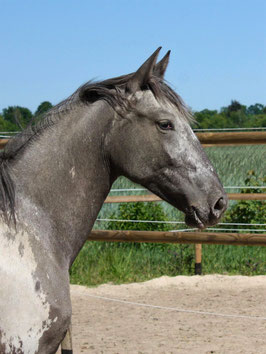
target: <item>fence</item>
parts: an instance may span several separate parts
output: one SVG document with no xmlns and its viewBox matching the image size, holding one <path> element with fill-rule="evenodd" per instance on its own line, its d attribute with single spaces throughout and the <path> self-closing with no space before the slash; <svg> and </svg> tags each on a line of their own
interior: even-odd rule
<svg viewBox="0 0 266 354">
<path fill-rule="evenodd" d="M 175 243 L 198 244 L 214 244 L 239 245 L 266 246 L 266 234 L 262 234 L 246 233 L 242 234 L 234 233 L 218 233 L 198 231 L 192 232 L 171 232 L 149 231 L 131 231 L 109 230 L 93 230 L 88 237 L 89 240 L 100 241 L 125 242 L 140 242 L 163 243 Z"/>
<path fill-rule="evenodd" d="M 191 243 L 195 244 L 196 258 L 195 270 L 196 274 L 201 274 L 201 244 L 219 244 L 242 245 L 253 245 L 266 246 L 266 234 L 242 233 L 232 233 L 188 231 L 165 232 L 147 231 L 135 231 L 93 230 L 88 238 L 89 240 L 106 241 L 116 241 L 178 243 Z M 229 132 L 223 133 L 219 132 L 197 133 L 198 138 L 206 149 L 208 154 L 213 155 L 212 147 L 230 147 L 230 149 L 237 147 L 242 149 L 243 147 L 256 146 L 256 151 L 253 149 L 251 153 L 253 160 L 255 155 L 257 165 L 263 169 L 263 161 L 266 161 L 266 157 L 265 150 L 258 148 L 266 143 L 266 131 L 255 132 Z M 105 203 L 117 203 L 147 201 L 160 201 L 160 198 L 152 194 L 146 194 L 144 195 L 130 195 L 108 196 Z M 266 200 L 266 193 L 228 193 L 229 200 Z M 241 166 L 240 161 L 236 161 L 236 154 L 233 152 L 233 158 L 229 167 L 235 167 L 238 174 Z M 227 188 L 231 190 L 244 188 L 239 181 L 235 186 L 233 181 Z M 9 139 L 0 139 L 0 149 L 4 147 Z M 218 165 L 215 166 L 219 173 L 219 169 L 222 158 L 218 156 Z M 246 155 L 246 151 L 239 157 L 241 162 Z M 251 165 L 252 159 L 248 159 L 248 168 L 252 167 Z M 128 191 L 129 189 L 118 188 L 116 191 Z M 133 190 L 142 192 L 146 190 L 136 188 Z M 257 186 L 245 187 L 245 188 L 254 189 L 258 188 Z M 229 168 L 229 174 L 233 172 Z M 262 189 L 266 189 L 263 185 Z M 226 168 L 222 167 L 223 171 Z"/>
</svg>

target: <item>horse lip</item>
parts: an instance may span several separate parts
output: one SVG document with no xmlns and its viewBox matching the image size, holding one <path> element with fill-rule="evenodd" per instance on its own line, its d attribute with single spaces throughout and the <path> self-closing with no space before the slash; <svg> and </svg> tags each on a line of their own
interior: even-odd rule
<svg viewBox="0 0 266 354">
<path fill-rule="evenodd" d="M 206 227 L 206 226 L 200 218 L 197 212 L 195 207 L 192 206 L 190 210 L 186 214 L 186 223 L 190 226 L 196 227 L 200 229 L 202 229 Z"/>
<path fill-rule="evenodd" d="M 193 210 L 194 216 L 195 221 L 196 221 L 200 228 L 204 228 L 204 224 L 203 223 L 199 217 L 196 211 L 197 210 Z"/>
</svg>

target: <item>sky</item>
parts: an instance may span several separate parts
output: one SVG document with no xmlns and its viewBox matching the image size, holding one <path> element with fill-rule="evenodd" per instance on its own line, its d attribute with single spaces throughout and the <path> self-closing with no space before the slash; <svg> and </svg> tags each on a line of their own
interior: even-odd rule
<svg viewBox="0 0 266 354">
<path fill-rule="evenodd" d="M 82 84 L 90 79 L 101 80 L 133 72 L 152 54 L 157 47 L 162 46 L 161 57 L 171 48 L 171 57 L 165 78 L 195 112 L 204 109 L 219 109 L 230 104 L 233 98 L 246 105 L 257 103 L 266 104 L 266 0 L 103 0 L 99 1 L 83 0 L 0 0 L 0 111 L 8 106 L 17 105 L 29 108 L 34 112 L 40 103 L 47 100 L 55 104 L 68 97 Z"/>
</svg>

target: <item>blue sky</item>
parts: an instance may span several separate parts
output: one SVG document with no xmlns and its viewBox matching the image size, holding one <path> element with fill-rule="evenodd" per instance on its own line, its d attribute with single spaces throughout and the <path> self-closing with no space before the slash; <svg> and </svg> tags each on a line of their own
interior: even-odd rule
<svg viewBox="0 0 266 354">
<path fill-rule="evenodd" d="M 0 0 L 0 111 L 10 105 L 20 105 L 35 111 L 40 102 L 48 100 L 54 104 L 69 96 L 81 84 L 93 78 L 99 80 L 124 74 L 135 71 L 158 46 L 162 46 L 161 56 L 170 48 L 172 52 L 166 78 L 193 110 L 216 109 L 229 104 L 232 99 L 237 99 L 243 104 L 249 105 L 258 102 L 266 105 L 266 1 L 262 0 L 112 0 L 91 1 L 71 0 L 22 0 Z"/>
</svg>

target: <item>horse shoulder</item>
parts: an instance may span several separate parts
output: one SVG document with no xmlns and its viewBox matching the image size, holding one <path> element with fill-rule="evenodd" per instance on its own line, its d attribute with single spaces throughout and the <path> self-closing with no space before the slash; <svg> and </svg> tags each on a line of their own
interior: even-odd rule
<svg viewBox="0 0 266 354">
<path fill-rule="evenodd" d="M 49 352 L 45 346 L 43 338 L 49 338 L 49 343 L 53 342 L 52 338 L 61 337 L 66 329 L 70 320 L 71 313 L 70 301 L 68 294 L 68 285 L 65 279 L 62 282 L 62 289 L 58 291 L 55 277 L 68 277 L 61 274 L 55 265 L 51 265 L 52 262 L 47 255 L 47 261 L 41 263 L 44 268 L 44 273 L 39 266 L 39 260 L 34 249 L 36 242 L 26 230 L 16 231 L 8 228 L 5 224 L 0 223 L 0 280 L 1 284 L 0 291 L 0 347 L 1 353 L 36 353 Z M 51 335 L 51 329 L 53 329 L 53 335 Z M 39 257 L 45 258 L 44 255 Z"/>
</svg>

